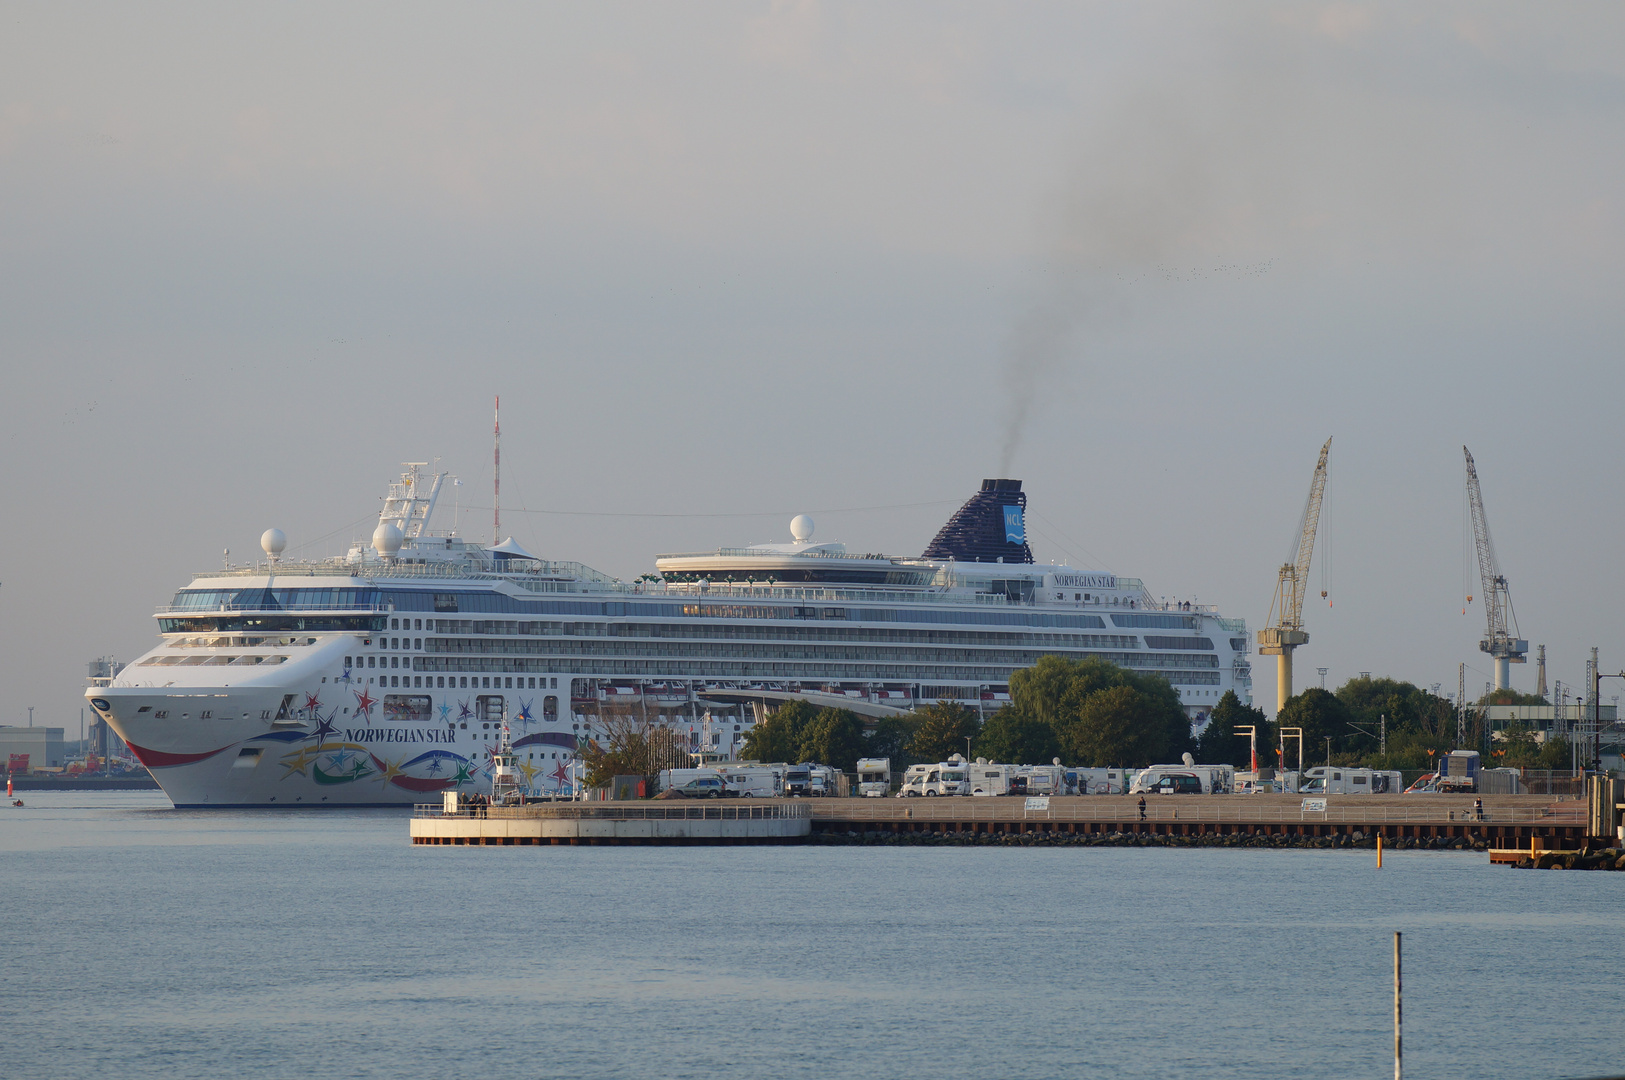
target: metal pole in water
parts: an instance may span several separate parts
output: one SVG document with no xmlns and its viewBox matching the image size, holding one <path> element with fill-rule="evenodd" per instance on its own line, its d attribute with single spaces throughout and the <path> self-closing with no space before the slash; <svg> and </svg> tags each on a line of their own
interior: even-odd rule
<svg viewBox="0 0 1625 1080">
<path fill-rule="evenodd" d="M 1377 858 L 1377 868 L 1381 870 L 1382 866 L 1383 843 L 1380 831 L 1377 836 L 1376 848 Z"/>
<path fill-rule="evenodd" d="M 1402 1080 L 1402 981 L 1401 948 L 1402 934 L 1395 931 L 1394 938 L 1393 976 L 1394 996 L 1394 1080 Z"/>
</svg>

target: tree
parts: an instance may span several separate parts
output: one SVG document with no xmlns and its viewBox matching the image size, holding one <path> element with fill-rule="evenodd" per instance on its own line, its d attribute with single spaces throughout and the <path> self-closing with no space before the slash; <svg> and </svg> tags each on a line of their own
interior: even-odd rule
<svg viewBox="0 0 1625 1080">
<path fill-rule="evenodd" d="M 1344 751 L 1351 732 L 1352 713 L 1347 705 L 1337 697 L 1315 686 L 1289 699 L 1279 711 L 1277 717 L 1277 727 L 1300 727 L 1303 733 L 1305 767 L 1321 760 L 1326 738 L 1331 737 L 1334 751 Z"/>
<path fill-rule="evenodd" d="M 918 725 L 907 749 L 918 758 L 925 761 L 944 761 L 954 753 L 965 754 L 966 740 L 979 734 L 981 725 L 976 713 L 964 705 L 948 701 L 940 701 L 916 710 Z"/>
<path fill-rule="evenodd" d="M 919 761 L 909 749 L 920 722 L 918 714 L 910 713 L 905 715 L 885 717 L 878 720 L 869 736 L 866 756 L 889 759 L 893 773 L 899 773 Z"/>
<path fill-rule="evenodd" d="M 1227 690 L 1210 714 L 1209 722 L 1199 738 L 1195 755 L 1198 761 L 1205 764 L 1229 764 L 1242 769 L 1251 768 L 1251 741 L 1245 736 L 1236 734 L 1235 728 L 1251 725 L 1256 729 L 1259 762 L 1267 767 L 1275 762 L 1275 728 L 1269 724 L 1263 711 L 1255 707 L 1242 705 L 1234 691 Z"/>
<path fill-rule="evenodd" d="M 799 760 L 831 765 L 844 772 L 855 771 L 857 758 L 865 755 L 868 748 L 862 721 L 849 709 L 825 708 L 802 728 Z"/>
<path fill-rule="evenodd" d="M 1541 695 L 1521 693 L 1510 688 L 1505 688 L 1492 691 L 1480 699 L 1479 705 L 1548 705 L 1553 704 Z"/>
<path fill-rule="evenodd" d="M 1132 686 L 1122 685 L 1099 690 L 1089 695 L 1076 721 L 1062 731 L 1062 745 L 1075 765 L 1090 767 L 1123 766 L 1136 768 L 1171 759 L 1173 753 L 1183 753 L 1189 743 L 1189 724 L 1181 712 L 1178 718 L 1185 726 L 1184 743 L 1176 743 L 1172 737 L 1177 729 L 1169 721 L 1167 703 Z"/>
<path fill-rule="evenodd" d="M 602 736 L 578 737 L 578 753 L 585 768 L 584 781 L 589 788 L 608 787 L 615 776 L 636 775 L 646 780 L 646 790 L 652 791 L 659 772 L 679 764 L 685 752 L 681 738 L 671 728 L 645 720 L 642 716 L 619 710 L 603 710 L 598 716 L 596 726 Z"/>
<path fill-rule="evenodd" d="M 1060 756 L 1062 749 L 1054 724 L 1027 715 L 1012 705 L 1006 705 L 987 721 L 975 743 L 975 753 L 992 761 L 1014 764 L 1045 764 Z"/>
<path fill-rule="evenodd" d="M 797 700 L 782 705 L 747 732 L 742 749 L 744 757 L 758 761 L 792 763 L 800 760 L 804 730 L 817 714 L 817 710 L 808 702 Z"/>
</svg>

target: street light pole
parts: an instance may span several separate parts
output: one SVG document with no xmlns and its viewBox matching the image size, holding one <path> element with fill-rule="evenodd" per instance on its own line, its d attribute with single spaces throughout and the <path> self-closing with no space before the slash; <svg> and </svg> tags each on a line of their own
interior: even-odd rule
<svg viewBox="0 0 1625 1080">
<path fill-rule="evenodd" d="M 1608 677 L 1625 679 L 1625 671 L 1604 675 L 1598 668 L 1594 667 L 1593 706 L 1593 731 L 1594 739 L 1592 761 L 1593 772 L 1601 773 L 1600 758 L 1601 733 L 1600 718 L 1600 680 L 1604 677 Z"/>
</svg>

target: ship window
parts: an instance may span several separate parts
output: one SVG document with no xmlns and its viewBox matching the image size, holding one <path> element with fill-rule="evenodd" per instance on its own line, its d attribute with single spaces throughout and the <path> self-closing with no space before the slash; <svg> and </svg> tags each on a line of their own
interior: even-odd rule
<svg viewBox="0 0 1625 1080">
<path fill-rule="evenodd" d="M 506 678 L 505 683 L 505 688 L 513 688 L 513 679 L 511 676 Z"/>
<path fill-rule="evenodd" d="M 376 657 L 368 655 L 367 660 L 367 667 L 376 667 Z"/>
<path fill-rule="evenodd" d="M 464 676 L 460 678 L 460 688 L 468 688 L 468 677 Z"/>
<path fill-rule="evenodd" d="M 397 619 L 391 619 L 391 629 L 398 629 L 399 627 Z"/>
<path fill-rule="evenodd" d="M 423 629 L 423 621 L 419 619 L 414 620 L 415 625 L 414 628 L 418 630 Z"/>
<path fill-rule="evenodd" d="M 422 640 L 423 639 L 419 638 L 414 639 L 414 644 L 413 648 L 418 650 L 422 650 Z"/>
<path fill-rule="evenodd" d="M 551 679 L 551 683 L 550 688 L 554 689 L 558 689 L 558 681 L 556 677 Z"/>
</svg>

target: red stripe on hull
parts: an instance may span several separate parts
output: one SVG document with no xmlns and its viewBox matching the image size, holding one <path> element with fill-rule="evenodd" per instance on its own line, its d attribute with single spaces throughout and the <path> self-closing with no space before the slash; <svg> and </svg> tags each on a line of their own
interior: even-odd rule
<svg viewBox="0 0 1625 1080">
<path fill-rule="evenodd" d="M 230 747 L 222 747 L 215 750 L 196 754 L 180 754 L 164 752 L 142 747 L 133 743 L 127 743 L 132 752 L 143 765 L 149 768 L 156 768 L 189 764 L 204 760 L 215 755 Z"/>
</svg>

